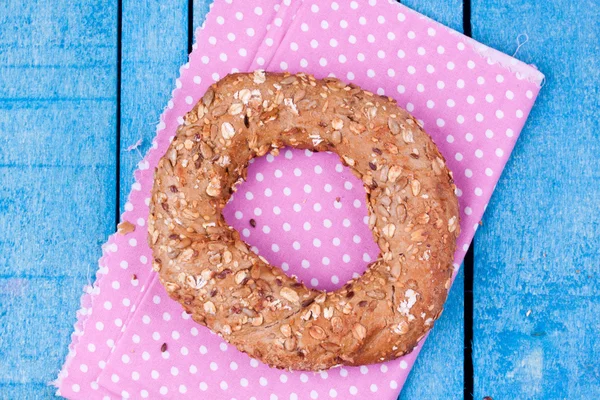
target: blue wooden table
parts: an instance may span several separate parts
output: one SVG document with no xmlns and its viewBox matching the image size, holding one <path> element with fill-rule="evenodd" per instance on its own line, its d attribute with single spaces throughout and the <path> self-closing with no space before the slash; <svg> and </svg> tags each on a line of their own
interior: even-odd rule
<svg viewBox="0 0 600 400">
<path fill-rule="evenodd" d="M 55 390 L 47 384 L 54 379 L 64 359 L 83 285 L 93 277 L 102 242 L 113 232 L 128 191 L 139 155 L 124 150 L 142 137 L 141 152 L 147 151 L 159 117 L 191 46 L 191 31 L 201 24 L 208 9 L 209 0 L 78 0 L 4 0 L 0 6 L 0 399 L 32 399 L 52 397 Z M 424 349 L 400 398 L 405 399 L 446 399 L 491 397 L 498 399 L 600 399 L 600 111 L 600 3 L 596 0 L 550 0 L 405 0 L 405 4 L 484 43 L 511 54 L 516 51 L 518 35 L 527 34 L 529 41 L 519 49 L 518 58 L 535 65 L 546 74 L 546 83 L 490 203 L 465 265 L 451 292 L 446 310 Z"/>
</svg>

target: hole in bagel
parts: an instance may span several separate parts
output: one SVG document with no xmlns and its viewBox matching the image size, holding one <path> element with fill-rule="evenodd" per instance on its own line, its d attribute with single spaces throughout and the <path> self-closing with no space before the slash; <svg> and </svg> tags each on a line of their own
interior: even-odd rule
<svg viewBox="0 0 600 400">
<path fill-rule="evenodd" d="M 347 281 L 362 274 L 379 255 L 379 249 L 367 224 L 366 194 L 363 185 L 340 160 L 336 154 L 327 152 L 321 153 L 286 148 L 281 150 L 278 156 L 269 155 L 252 160 L 248 170 L 247 181 L 241 184 L 223 211 L 226 220 L 256 252 L 266 258 L 270 263 L 283 269 L 286 274 L 295 275 L 310 288 L 316 288 L 331 291 L 343 286 Z"/>
</svg>

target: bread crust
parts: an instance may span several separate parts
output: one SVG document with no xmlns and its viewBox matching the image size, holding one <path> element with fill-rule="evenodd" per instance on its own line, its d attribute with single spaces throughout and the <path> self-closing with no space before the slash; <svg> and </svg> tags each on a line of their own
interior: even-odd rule
<svg viewBox="0 0 600 400">
<path fill-rule="evenodd" d="M 391 360 L 411 351 L 439 317 L 451 282 L 453 256 L 459 229 L 458 205 L 452 176 L 436 146 L 415 119 L 388 97 L 379 96 L 334 78 L 319 80 L 307 74 L 269 73 L 257 71 L 229 75 L 211 86 L 203 97 L 186 116 L 169 148 L 157 166 L 150 205 L 148 240 L 154 255 L 153 266 L 170 296 L 181 303 L 195 321 L 206 326 L 242 351 L 271 366 L 296 370 L 324 370 L 340 364 L 354 366 Z M 285 147 L 335 152 L 364 184 L 369 212 L 369 226 L 382 252 L 363 274 L 332 293 L 310 289 L 251 251 L 238 232 L 226 223 L 221 212 L 237 185 L 245 179 L 249 160 L 270 153 L 275 154 Z"/>
</svg>

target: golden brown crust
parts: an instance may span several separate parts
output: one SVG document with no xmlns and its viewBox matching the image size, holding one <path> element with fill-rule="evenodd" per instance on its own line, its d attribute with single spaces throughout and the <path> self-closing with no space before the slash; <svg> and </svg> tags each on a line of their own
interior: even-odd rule
<svg viewBox="0 0 600 400">
<path fill-rule="evenodd" d="M 180 302 L 195 321 L 205 325 L 241 350 L 271 366 L 299 370 L 322 370 L 337 365 L 362 365 L 394 359 L 411 351 L 440 315 L 450 282 L 458 226 L 458 206 L 451 174 L 436 146 L 413 117 L 397 106 L 392 98 L 381 97 L 333 78 L 318 80 L 307 74 L 293 75 L 257 72 L 230 75 L 211 86 L 202 99 L 188 114 L 156 171 L 149 216 L 149 242 L 153 250 L 155 269 L 170 296 Z M 369 212 L 369 225 L 382 252 L 365 273 L 334 292 L 312 290 L 253 253 L 235 230 L 226 223 L 221 212 L 235 188 L 245 177 L 249 159 L 270 153 L 277 154 L 284 146 L 319 151 L 331 150 L 364 182 Z"/>
</svg>

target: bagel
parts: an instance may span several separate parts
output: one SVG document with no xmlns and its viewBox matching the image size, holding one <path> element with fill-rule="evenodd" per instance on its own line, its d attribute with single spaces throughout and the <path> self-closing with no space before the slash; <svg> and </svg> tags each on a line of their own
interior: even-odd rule
<svg viewBox="0 0 600 400">
<path fill-rule="evenodd" d="M 323 370 L 339 365 L 355 366 L 392 360 L 411 351 L 441 314 L 451 281 L 453 256 L 459 231 L 458 205 L 452 176 L 435 144 L 415 119 L 388 97 L 379 96 L 334 78 L 317 79 L 307 74 L 255 72 L 229 75 L 212 85 L 188 114 L 155 171 L 148 223 L 148 240 L 153 252 L 153 266 L 170 297 L 180 302 L 193 320 L 206 326 L 242 351 L 270 366 L 295 370 Z M 310 289 L 250 250 L 237 231 L 226 223 L 221 212 L 239 183 L 245 181 L 249 160 L 269 153 L 277 155 L 283 147 L 335 152 L 364 184 L 369 214 L 369 226 L 381 253 L 362 276 L 351 280 L 336 291 L 328 292 Z"/>
</svg>

